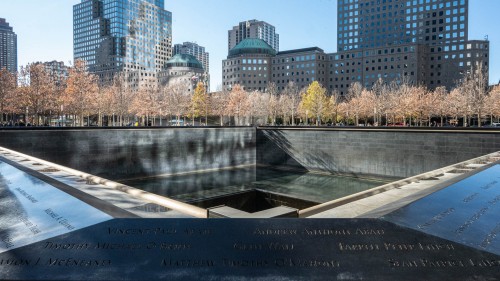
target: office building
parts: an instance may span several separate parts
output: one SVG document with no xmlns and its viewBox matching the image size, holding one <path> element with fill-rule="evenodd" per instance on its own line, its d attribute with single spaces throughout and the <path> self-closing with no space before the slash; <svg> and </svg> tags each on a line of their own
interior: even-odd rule
<svg viewBox="0 0 500 281">
<path fill-rule="evenodd" d="M 0 18 L 0 69 L 6 68 L 9 72 L 13 73 L 17 72 L 17 35 L 14 33 L 13 29 L 5 19 Z"/>
<path fill-rule="evenodd" d="M 172 55 L 171 37 L 172 31 L 172 14 L 164 9 L 164 0 L 83 0 L 73 7 L 74 35 L 74 59 L 81 59 L 86 61 L 90 71 L 98 75 L 102 83 L 109 82 L 117 72 L 125 71 L 131 87 L 154 87 L 157 83 L 157 72 L 163 69 L 166 62 Z"/>
<path fill-rule="evenodd" d="M 328 89 L 345 93 L 351 83 L 358 82 L 369 88 L 378 78 L 390 81 L 404 77 L 415 84 L 422 84 L 431 89 L 440 86 L 445 86 L 449 89 L 453 88 L 466 72 L 482 63 L 487 75 L 489 60 L 489 42 L 485 40 L 468 40 L 468 0 L 338 0 L 338 8 L 337 53 L 329 54 L 330 64 Z"/>
<path fill-rule="evenodd" d="M 230 88 L 237 84 L 241 85 L 245 90 L 250 91 L 256 90 L 261 91 L 266 91 L 269 83 L 275 83 L 278 90 L 283 90 L 289 82 L 293 81 L 299 88 L 307 87 L 312 81 L 318 81 L 325 85 L 328 66 L 328 57 L 323 50 L 317 47 L 292 50 L 277 53 L 271 46 L 261 39 L 245 39 L 231 50 L 227 59 L 223 61 L 223 87 Z"/>
<path fill-rule="evenodd" d="M 257 90 L 262 91 L 266 91 L 268 83 L 270 82 L 271 70 L 271 65 L 272 59 L 276 56 L 276 52 L 271 46 L 261 39 L 254 39 L 248 38 L 240 42 L 240 43 L 230 50 L 227 59 L 222 62 L 223 87 L 229 89 L 238 84 L 248 91 Z"/>
<path fill-rule="evenodd" d="M 247 38 L 258 39 L 262 39 L 268 44 L 277 52 L 279 51 L 279 34 L 276 33 L 274 26 L 268 23 L 263 21 L 259 21 L 254 19 L 254 20 L 245 21 L 241 22 L 228 31 L 228 52 L 232 49 L 242 41 Z"/>
<path fill-rule="evenodd" d="M 64 64 L 64 63 L 65 62 L 53 60 L 55 61 L 43 62 L 35 62 L 34 65 L 42 65 L 44 68 L 50 79 L 56 83 L 56 85 L 63 85 L 68 77 L 69 73 L 69 67 Z"/>
<path fill-rule="evenodd" d="M 174 47 L 173 51 L 173 55 L 182 54 L 188 54 L 193 56 L 199 61 L 202 63 L 203 67 L 208 74 L 209 72 L 209 53 L 205 51 L 205 47 L 204 47 L 192 42 L 185 42 L 181 44 L 175 44 Z"/>
<path fill-rule="evenodd" d="M 336 53 L 327 54 L 321 49 L 316 47 L 272 53 L 271 46 L 259 39 L 245 39 L 230 50 L 227 60 L 223 61 L 223 86 L 229 88 L 236 84 L 241 84 L 246 90 L 264 90 L 268 82 L 275 82 L 281 91 L 289 81 L 293 81 L 300 87 L 306 86 L 313 81 L 318 81 L 331 92 L 335 91 L 344 96 L 352 84 L 358 82 L 369 89 L 379 78 L 389 82 L 403 80 L 414 84 L 423 85 L 432 90 L 439 86 L 444 86 L 449 90 L 453 89 L 467 73 L 481 65 L 487 78 L 489 63 L 489 42 L 485 40 L 468 40 L 468 0 L 338 0 L 338 44 Z"/>
<path fill-rule="evenodd" d="M 312 81 L 317 81 L 323 85 L 326 85 L 328 66 L 328 57 L 322 49 L 317 47 L 291 50 L 280 52 L 272 60 L 272 70 L 271 81 L 274 82 L 279 90 L 283 90 L 289 82 L 293 82 L 300 88 L 307 87 Z"/>
</svg>

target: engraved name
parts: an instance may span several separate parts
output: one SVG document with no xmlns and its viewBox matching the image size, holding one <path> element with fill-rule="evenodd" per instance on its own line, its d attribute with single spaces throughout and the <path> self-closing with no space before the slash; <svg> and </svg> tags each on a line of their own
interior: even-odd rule
<svg viewBox="0 0 500 281">
<path fill-rule="evenodd" d="M 479 188 L 487 190 L 488 189 L 495 186 L 498 182 L 499 181 L 495 181 L 491 182 Z"/>
<path fill-rule="evenodd" d="M 469 259 L 469 262 L 471 266 L 480 267 L 500 267 L 500 260 L 488 260 L 484 259 L 480 260 L 475 260 Z"/>
<path fill-rule="evenodd" d="M 428 251 L 451 250 L 456 250 L 452 244 L 425 244 L 419 243 L 415 244 L 393 243 L 384 242 L 383 244 L 375 244 L 369 243 L 365 244 L 359 243 L 343 243 L 341 242 L 337 244 L 340 251 L 377 251 L 381 250 L 390 251 Z"/>
<path fill-rule="evenodd" d="M 74 226 L 70 224 L 68 220 L 61 216 L 60 216 L 51 209 L 50 208 L 45 210 L 45 213 L 51 217 L 51 218 L 55 219 L 58 223 L 64 227 L 69 230 L 74 230 L 75 228 Z"/>
<path fill-rule="evenodd" d="M 140 229 L 142 228 L 134 229 L 128 229 L 112 228 L 108 228 L 108 234 L 113 235 L 165 235 L 176 234 L 178 230 L 174 229 L 157 228 L 151 229 Z"/>
<path fill-rule="evenodd" d="M 33 203 L 37 203 L 39 201 L 37 200 L 33 197 L 33 196 L 29 194 L 24 190 L 18 187 L 18 188 L 14 189 L 17 191 L 27 199 L 31 202 Z"/>
<path fill-rule="evenodd" d="M 28 266 L 33 264 L 33 261 L 29 259 L 16 259 L 12 258 L 14 259 L 0 259 L 0 266 Z"/>
<path fill-rule="evenodd" d="M 488 207 L 484 207 L 470 218 L 462 225 L 457 229 L 456 228 L 455 232 L 460 235 L 461 234 L 467 229 L 483 215 L 487 212 L 489 208 Z"/>
<path fill-rule="evenodd" d="M 222 266 L 231 267 L 264 267 L 269 266 L 270 263 L 266 260 L 235 260 L 223 259 L 222 262 Z"/>
<path fill-rule="evenodd" d="M 163 259 L 161 263 L 162 266 L 171 267 L 211 267 L 215 266 L 215 261 L 213 260 L 206 260 L 202 259 L 196 260 L 187 259 L 179 260 L 167 259 Z"/>
<path fill-rule="evenodd" d="M 276 259 L 274 262 L 275 265 L 279 267 L 286 267 L 284 266 L 293 267 L 302 267 L 331 268 L 335 268 L 340 266 L 340 262 L 336 260 L 332 260 L 308 259 Z"/>
<path fill-rule="evenodd" d="M 13 247 L 14 246 L 13 241 L 13 240 L 9 235 L 5 235 L 7 236 L 3 236 L 0 240 L 4 243 L 6 249 Z"/>
<path fill-rule="evenodd" d="M 44 247 L 45 249 L 58 250 L 86 250 L 90 248 L 90 244 L 86 243 L 64 243 L 66 244 L 59 243 L 55 243 L 48 241 L 50 242 L 46 242 Z"/>
<path fill-rule="evenodd" d="M 488 234 L 484 239 L 480 245 L 483 248 L 487 248 L 491 243 L 497 236 L 500 231 L 500 223 L 498 224 L 497 224 L 495 228 L 489 233 Z"/>
<path fill-rule="evenodd" d="M 111 260 L 100 260 L 82 259 L 64 258 L 66 259 L 54 258 L 49 258 L 47 262 L 48 267 L 49 266 L 54 266 L 75 267 L 101 267 L 110 266 L 111 264 Z"/>
<path fill-rule="evenodd" d="M 256 235 L 297 235 L 298 231 L 295 229 L 260 229 L 258 228 L 254 230 L 253 234 Z"/>
<path fill-rule="evenodd" d="M 264 244 L 240 243 L 234 243 L 233 245 L 233 249 L 245 251 L 262 250 L 283 251 L 289 251 L 294 250 L 295 246 L 291 243 L 287 243 L 271 242 L 272 243 Z"/>
<path fill-rule="evenodd" d="M 344 236 L 351 235 L 351 231 L 347 229 L 306 229 L 308 228 L 304 229 L 303 234 L 317 236 Z"/>
<path fill-rule="evenodd" d="M 421 267 L 446 268 L 455 267 L 464 267 L 467 265 L 463 261 L 459 260 L 430 260 L 426 259 L 410 260 L 401 260 L 389 259 L 388 262 L 390 267 L 414 267 L 412 268 Z"/>
<path fill-rule="evenodd" d="M 464 199 L 463 200 L 464 203 L 468 203 L 472 201 L 475 197 L 478 197 L 476 196 L 480 194 L 479 193 L 475 193 L 469 196 Z"/>
<path fill-rule="evenodd" d="M 423 224 L 416 226 L 420 229 L 424 229 L 440 221 L 447 216 L 454 212 L 455 210 L 454 208 L 450 208 L 446 210 L 435 216 L 430 220 L 426 222 Z"/>
</svg>

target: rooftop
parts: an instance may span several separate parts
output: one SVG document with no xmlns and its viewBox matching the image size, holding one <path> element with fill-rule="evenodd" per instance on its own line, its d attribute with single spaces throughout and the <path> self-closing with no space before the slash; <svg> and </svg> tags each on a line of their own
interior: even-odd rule
<svg viewBox="0 0 500 281">
<path fill-rule="evenodd" d="M 176 54 L 170 59 L 166 62 L 166 66 L 167 68 L 172 67 L 187 67 L 203 69 L 203 67 L 202 63 L 193 56 L 188 54 Z"/>
<path fill-rule="evenodd" d="M 252 38 L 248 38 L 243 40 L 233 48 L 229 52 L 229 57 L 231 57 L 243 54 L 260 54 L 274 56 L 276 55 L 276 51 L 267 43 L 261 39 Z"/>
</svg>

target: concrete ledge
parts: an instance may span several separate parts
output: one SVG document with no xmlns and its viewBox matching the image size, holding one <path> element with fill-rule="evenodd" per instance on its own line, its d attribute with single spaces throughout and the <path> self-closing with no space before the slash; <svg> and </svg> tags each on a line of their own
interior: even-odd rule
<svg viewBox="0 0 500 281">
<path fill-rule="evenodd" d="M 492 165 L 496 162 L 500 160 L 500 151 L 459 163 L 388 184 L 332 201 L 299 211 L 299 217 L 324 218 L 346 218 L 365 217 L 374 218 L 401 207 L 449 185 L 454 182 L 461 180 Z"/>
<path fill-rule="evenodd" d="M 121 199 L 120 201 L 130 202 L 129 208 L 138 210 L 140 212 L 141 208 L 146 204 L 151 203 L 179 212 L 180 216 L 185 216 L 201 218 L 208 218 L 207 210 L 161 196 L 144 191 L 122 184 L 66 167 L 1 147 L 0 148 L 0 156 L 4 157 L 10 160 L 26 167 L 37 171 L 56 180 L 63 178 L 62 182 L 68 185 L 73 186 L 85 183 L 84 186 L 80 186 L 80 190 L 84 192 L 91 193 L 96 197 L 101 196 L 113 202 L 115 196 Z M 121 196 L 125 194 L 128 198 Z M 97 187 L 92 185 L 98 185 Z"/>
</svg>

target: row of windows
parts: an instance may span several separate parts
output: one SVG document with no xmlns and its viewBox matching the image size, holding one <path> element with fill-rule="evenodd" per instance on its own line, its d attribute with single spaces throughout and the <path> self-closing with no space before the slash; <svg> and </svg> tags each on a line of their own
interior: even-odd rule
<svg viewBox="0 0 500 281">
<path fill-rule="evenodd" d="M 291 72 L 281 73 L 281 76 L 295 76 L 304 75 L 308 75 L 312 74 L 313 75 L 315 74 L 315 70 L 310 70 L 312 71 L 293 72 Z M 280 73 L 276 74 L 273 74 L 273 77 L 280 77 Z M 324 70 L 323 73 L 324 75 Z"/>
<path fill-rule="evenodd" d="M 299 68 L 306 68 L 315 67 L 315 63 L 310 63 L 312 64 L 306 63 L 308 64 L 301 64 L 281 66 L 281 70 Z M 274 67 L 271 69 L 276 70 L 280 70 L 280 69 L 279 65 L 278 67 Z"/>
</svg>

